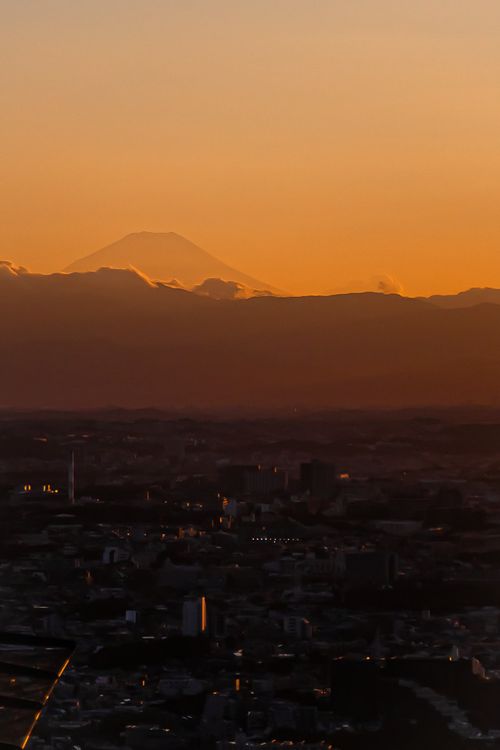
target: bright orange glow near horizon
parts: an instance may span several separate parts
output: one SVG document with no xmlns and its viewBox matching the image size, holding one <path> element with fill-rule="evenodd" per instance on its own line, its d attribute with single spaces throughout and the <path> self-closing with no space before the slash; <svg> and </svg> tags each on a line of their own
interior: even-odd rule
<svg viewBox="0 0 500 750">
<path fill-rule="evenodd" d="M 393 276 L 410 295 L 454 291 L 473 286 L 500 286 L 500 146 L 500 2 L 494 0 L 143 0 L 4 0 L 0 33 L 2 60 L 0 137 L 3 151 L 0 187 L 2 257 L 41 271 L 55 270 L 133 231 L 176 231 L 244 272 L 293 293 L 367 288 L 375 276 Z"/>
</svg>

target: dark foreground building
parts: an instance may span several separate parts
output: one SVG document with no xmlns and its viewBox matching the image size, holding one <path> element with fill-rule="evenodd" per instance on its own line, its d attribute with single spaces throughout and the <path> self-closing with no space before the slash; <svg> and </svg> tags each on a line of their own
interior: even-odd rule
<svg viewBox="0 0 500 750">
<path fill-rule="evenodd" d="M 498 706 L 500 699 L 500 680 L 487 676 L 478 659 L 410 658 L 380 659 L 337 659 L 332 663 L 332 707 L 337 714 L 346 718 L 358 732 L 370 731 L 374 743 L 386 740 L 392 748 L 397 737 L 402 747 L 413 747 L 415 742 L 425 742 L 427 747 L 468 747 L 478 740 L 496 743 L 500 741 L 500 720 L 498 716 Z"/>
<path fill-rule="evenodd" d="M 10 750 L 27 747 L 32 732 L 57 683 L 68 665 L 75 647 L 73 642 L 61 639 L 43 638 L 5 633 L 0 633 L 0 750 Z"/>
</svg>

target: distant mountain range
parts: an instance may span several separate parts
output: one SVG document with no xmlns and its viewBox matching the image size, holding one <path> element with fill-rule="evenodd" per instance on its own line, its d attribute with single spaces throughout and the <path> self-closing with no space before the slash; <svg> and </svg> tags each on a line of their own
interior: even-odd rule
<svg viewBox="0 0 500 750">
<path fill-rule="evenodd" d="M 94 271 L 103 267 L 126 268 L 131 266 L 140 270 L 153 279 L 168 281 L 173 280 L 188 288 L 198 285 L 208 279 L 218 279 L 235 282 L 255 290 L 276 291 L 269 285 L 231 267 L 180 235 L 173 232 L 165 233 L 140 232 L 132 234 L 71 264 L 63 271 L 70 272 Z"/>
<path fill-rule="evenodd" d="M 388 407 L 421 405 L 500 404 L 500 303 L 500 290 L 476 290 L 445 298 L 415 299 L 376 293 L 347 294 L 324 297 L 255 297 L 248 299 L 216 299 L 152 281 L 134 270 L 104 269 L 94 272 L 40 275 L 6 262 L 0 264 L 1 406 L 74 408 L 116 405 L 128 407 L 156 406 L 213 408 L 239 406 L 250 408 Z"/>
<path fill-rule="evenodd" d="M 435 305 L 449 309 L 471 307 L 480 304 L 500 304 L 500 290 L 492 288 L 472 288 L 453 295 L 434 295 L 425 299 Z"/>
</svg>

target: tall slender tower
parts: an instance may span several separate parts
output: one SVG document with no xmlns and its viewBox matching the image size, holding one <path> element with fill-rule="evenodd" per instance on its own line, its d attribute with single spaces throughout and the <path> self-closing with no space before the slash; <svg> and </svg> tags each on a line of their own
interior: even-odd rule
<svg viewBox="0 0 500 750">
<path fill-rule="evenodd" d="M 75 505 L 75 454 L 72 450 L 68 467 L 68 498 L 71 505 Z"/>
</svg>

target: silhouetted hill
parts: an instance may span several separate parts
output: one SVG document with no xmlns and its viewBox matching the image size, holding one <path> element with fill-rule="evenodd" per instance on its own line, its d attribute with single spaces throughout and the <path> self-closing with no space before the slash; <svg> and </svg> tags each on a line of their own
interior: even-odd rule
<svg viewBox="0 0 500 750">
<path fill-rule="evenodd" d="M 445 310 L 427 301 L 374 293 L 298 298 L 261 297 L 239 300 L 217 300 L 153 282 L 132 270 L 103 269 L 93 273 L 38 275 L 0 263 L 0 329 L 2 352 L 0 405 L 20 407 L 82 407 L 105 406 L 226 407 L 243 405 L 258 408 L 349 406 L 453 405 L 471 403 L 499 404 L 500 346 L 500 305 L 487 305 Z"/>
<path fill-rule="evenodd" d="M 131 234 L 110 245 L 74 262 L 64 270 L 68 272 L 97 270 L 102 267 L 124 268 L 132 266 L 141 270 L 153 279 L 165 280 L 173 278 L 187 286 L 198 284 L 209 278 L 218 278 L 228 281 L 235 281 L 254 289 L 272 290 L 270 286 L 251 277 L 229 266 L 185 238 L 173 232 L 163 233 L 140 232 Z"/>
<path fill-rule="evenodd" d="M 433 304 L 446 308 L 452 308 L 469 307 L 481 304 L 500 304 L 500 289 L 490 288 L 472 288 L 465 291 L 451 295 L 434 295 L 426 299 Z"/>
</svg>

